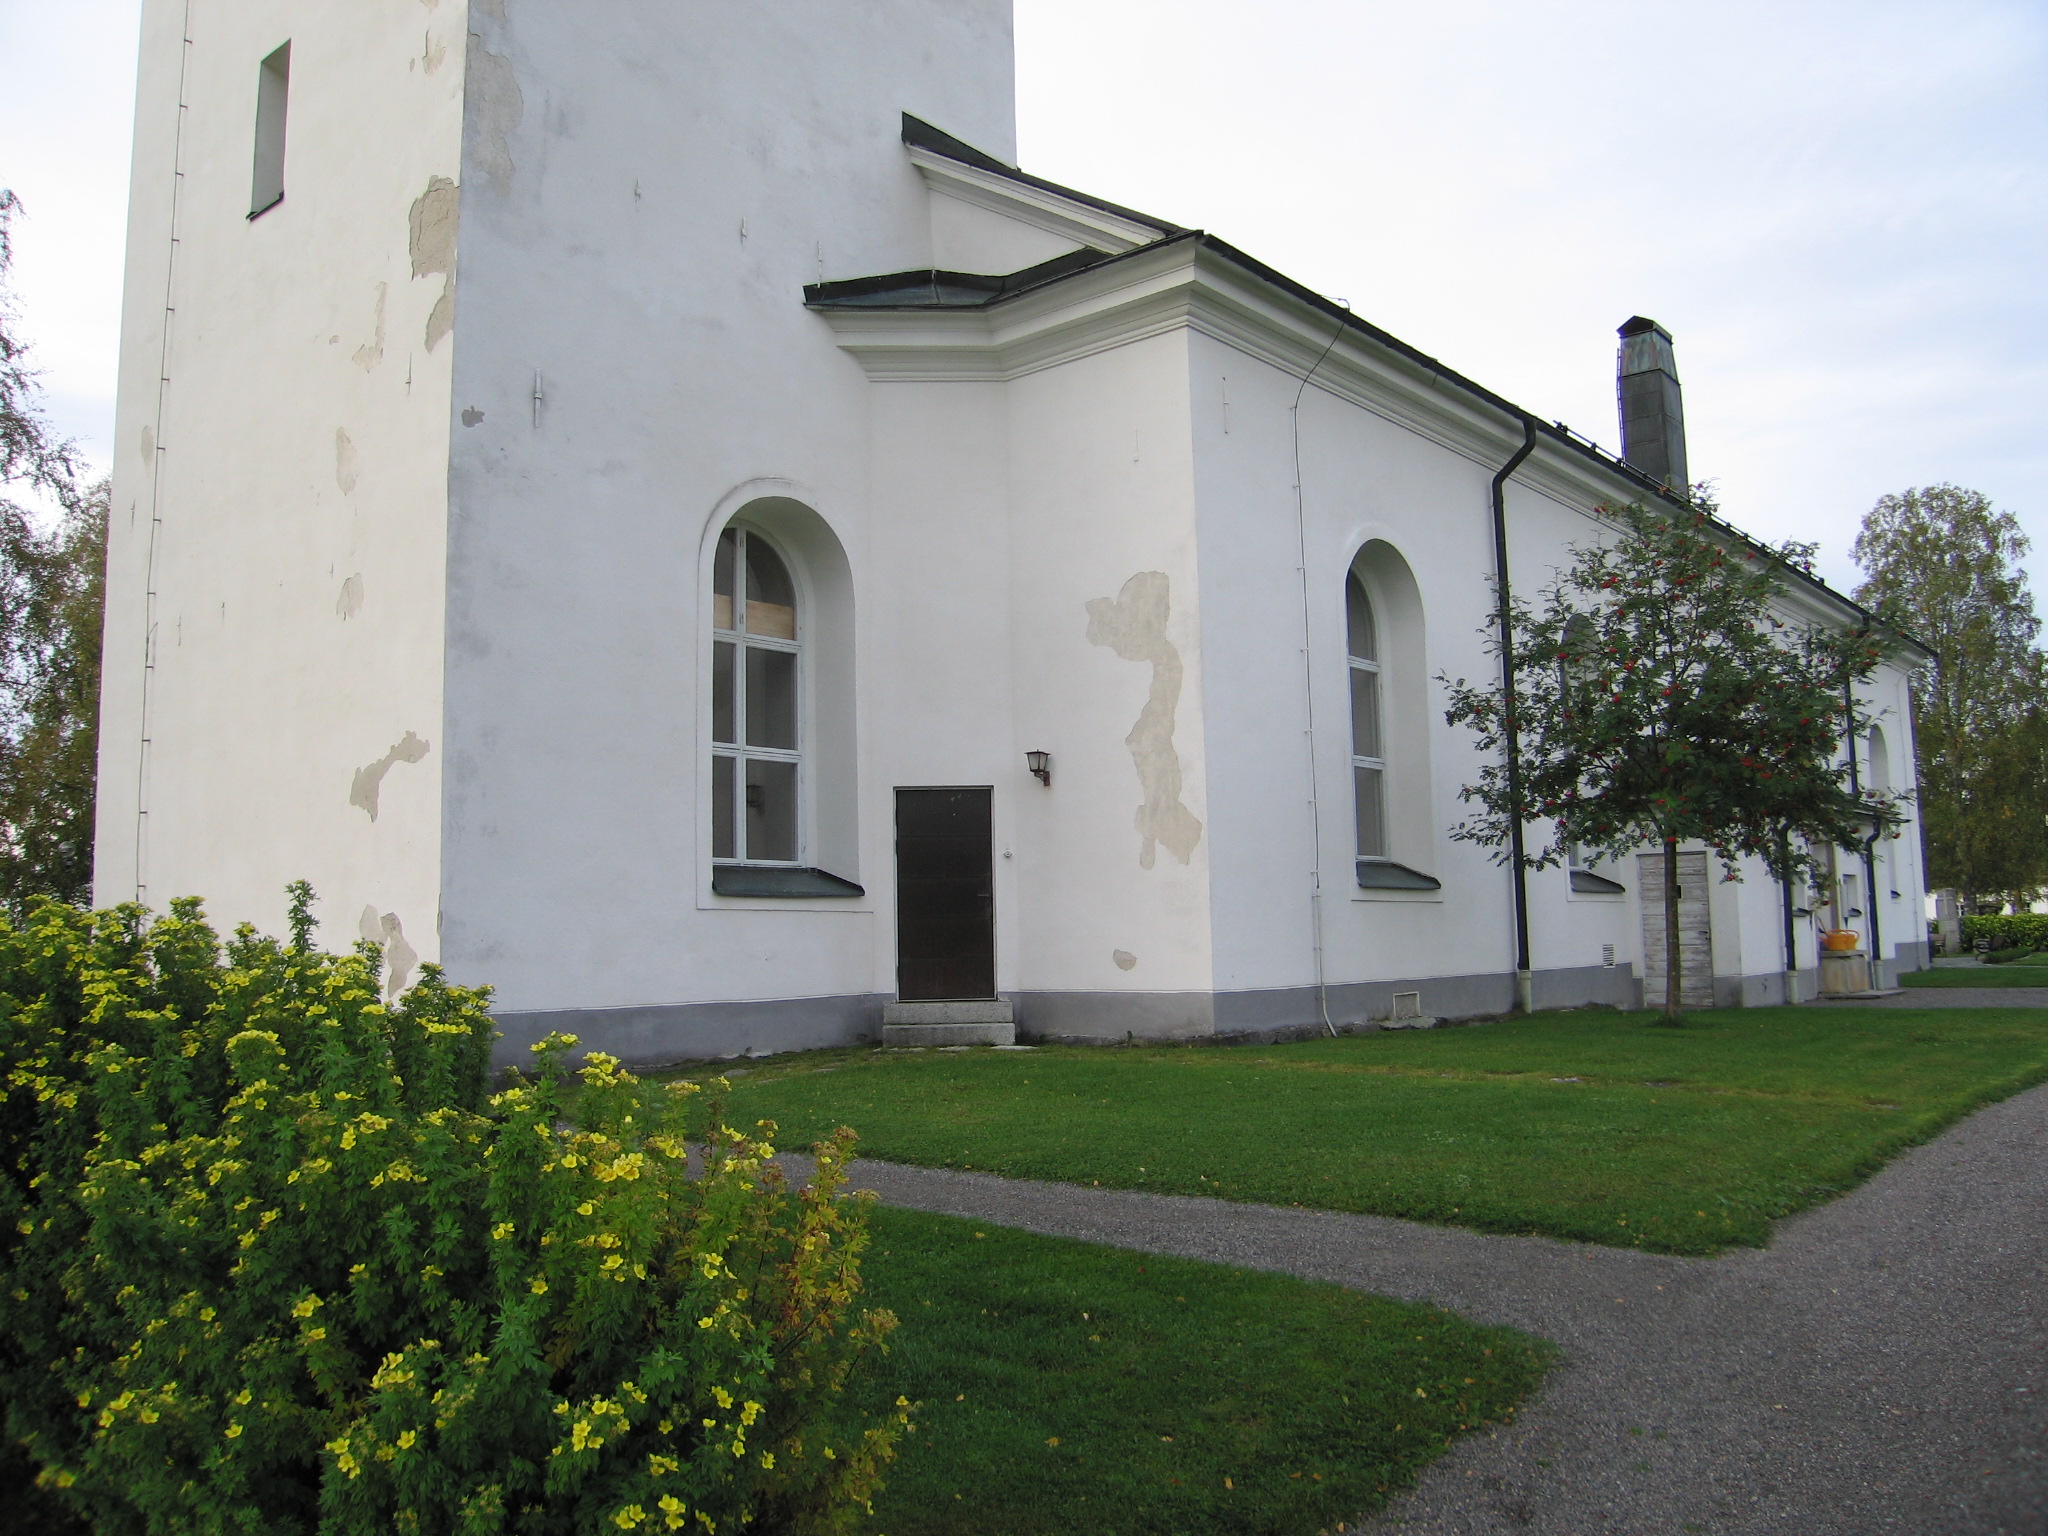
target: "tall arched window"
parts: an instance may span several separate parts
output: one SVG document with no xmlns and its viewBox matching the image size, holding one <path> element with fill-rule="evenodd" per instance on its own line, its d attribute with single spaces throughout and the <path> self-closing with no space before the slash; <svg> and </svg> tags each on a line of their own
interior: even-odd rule
<svg viewBox="0 0 2048 1536">
<path fill-rule="evenodd" d="M 795 865 L 802 862 L 799 804 L 802 739 L 799 715 L 800 628 L 796 591 L 787 564 L 763 534 L 737 524 L 721 533 L 715 556 L 713 581 L 712 848 L 714 862 Z"/>
<path fill-rule="evenodd" d="M 1868 732 L 1868 769 L 1866 777 L 1867 788 L 1881 793 L 1888 793 L 1891 788 L 1888 749 L 1882 729 L 1873 725 Z"/>
<path fill-rule="evenodd" d="M 1437 818 L 1431 769 L 1428 676 L 1421 595 L 1405 559 L 1387 542 L 1371 539 L 1354 555 L 1345 583 L 1346 652 L 1351 711 L 1351 757 L 1357 884 L 1364 899 L 1437 899 L 1416 894 L 1440 891 L 1440 881 L 1427 871 L 1436 863 Z"/>
<path fill-rule="evenodd" d="M 1346 578 L 1346 601 L 1352 724 L 1352 755 L 1357 856 L 1363 861 L 1387 859 L 1385 760 L 1382 714 L 1382 675 L 1377 624 L 1369 596 L 1355 571 Z"/>
</svg>

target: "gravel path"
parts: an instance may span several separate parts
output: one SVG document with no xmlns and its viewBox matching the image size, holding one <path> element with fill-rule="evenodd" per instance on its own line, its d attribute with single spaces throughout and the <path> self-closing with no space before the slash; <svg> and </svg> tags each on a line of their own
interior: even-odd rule
<svg viewBox="0 0 2048 1536">
<path fill-rule="evenodd" d="M 1894 996 L 1870 999 L 1826 999 L 1830 1006 L 1849 1007 L 1899 1007 L 1912 1008 L 1987 1007 L 2048 1008 L 2048 988 L 2032 987 L 1945 987 L 1941 988 L 1909 988 Z"/>
<path fill-rule="evenodd" d="M 893 1203 L 1090 1241 L 1288 1273 L 1441 1305 L 1476 1319 L 1510 1324 L 1560 1343 L 1566 1356 L 1542 1394 L 1508 1428 L 1464 1440 L 1430 1469 L 1415 1492 L 1357 1530 L 1375 1532 L 1847 1536 L 2048 1533 L 2048 1086 L 1986 1109 L 1836 1202 L 1781 1223 L 1773 1247 L 1701 1261 L 1357 1216 L 1031 1182 L 870 1162 L 854 1164 L 852 1183 Z"/>
</svg>

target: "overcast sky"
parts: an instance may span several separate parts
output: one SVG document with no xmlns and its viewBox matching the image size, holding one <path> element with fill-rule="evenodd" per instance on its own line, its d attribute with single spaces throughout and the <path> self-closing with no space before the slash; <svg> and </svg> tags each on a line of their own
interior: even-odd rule
<svg viewBox="0 0 2048 1536">
<path fill-rule="evenodd" d="M 1728 516 L 1761 537 L 1819 539 L 1828 578 L 1853 583 L 1847 551 L 1861 515 L 1881 492 L 1947 480 L 1985 490 L 2048 544 L 2048 5 L 2041 0 L 1512 0 L 1257 0 L 1017 0 L 1021 157 L 1027 170 L 1224 237 L 1536 413 L 1614 446 L 1613 328 L 1635 312 L 1660 320 L 1677 338 L 1694 475 L 1718 480 Z M 137 0 L 0 0 L 0 181 L 24 197 L 15 284 L 60 426 L 102 456 L 110 439 Z"/>
</svg>

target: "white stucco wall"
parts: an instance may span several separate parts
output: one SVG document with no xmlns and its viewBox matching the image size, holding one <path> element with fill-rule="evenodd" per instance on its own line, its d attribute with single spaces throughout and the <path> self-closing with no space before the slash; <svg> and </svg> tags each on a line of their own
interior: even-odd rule
<svg viewBox="0 0 2048 1536">
<path fill-rule="evenodd" d="M 147 6 L 112 544 L 99 849 L 100 899 L 205 893 L 219 918 L 278 926 L 286 880 L 312 878 L 334 945 L 369 927 L 496 994 L 530 1034 L 555 1015 L 638 1057 L 841 1040 L 895 989 L 894 789 L 981 784 L 993 788 L 998 982 L 1027 1027 L 1063 1034 L 1192 1033 L 1310 1020 L 1318 934 L 1338 1022 L 1384 1012 L 1395 982 L 1451 1014 L 1507 1007 L 1515 958 L 1510 876 L 1486 848 L 1452 839 L 1472 738 L 1444 722 L 1441 676 L 1485 678 L 1493 560 L 1489 481 L 1520 433 L 1438 375 L 1345 338 L 1301 389 L 1335 321 L 1181 238 L 984 314 L 829 316 L 804 309 L 805 283 L 944 265 L 1003 272 L 1070 248 L 1086 209 L 1054 208 L 913 161 L 898 137 L 906 109 L 1005 159 L 1014 154 L 1008 0 L 797 0 L 698 7 L 620 0 L 601 19 L 565 0 L 376 0 L 344 18 L 312 0 L 207 5 L 186 51 L 177 0 Z M 717 533 L 738 514 L 779 543 L 798 584 L 806 731 L 802 861 L 865 886 L 860 897 L 734 898 L 713 891 L 709 834 L 710 576 Z M 1355 879 L 1343 577 L 1364 546 L 1413 600 L 1385 608 L 1393 858 L 1442 881 L 1437 892 L 1360 891 Z M 1531 871 L 1529 921 L 1539 1001 L 1624 1000 L 1642 947 L 1636 866 L 1620 861 L 1621 897 L 1574 894 L 1565 869 Z M 1628 480 L 1546 440 L 1506 491 L 1514 583 L 1532 595 Z M 1783 963 L 1777 886 L 1751 870 L 1712 894 L 1717 973 L 1771 977 Z M 246 219 L 257 63 L 289 36 L 294 53 L 285 203 Z M 1885 952 L 1919 939 L 1917 836 L 1886 845 Z M 1903 672 L 1892 666 L 1867 690 L 1908 782 Z M 165 286 L 181 61 L 187 111 L 177 264 Z M 1117 216 L 1093 234 L 1121 250 L 1145 235 Z M 1050 788 L 1024 771 L 1030 749 L 1052 753 Z"/>
<path fill-rule="evenodd" d="M 96 883 L 99 901 L 203 894 L 216 921 L 281 928 L 286 882 L 304 876 L 319 889 L 326 941 L 342 947 L 357 938 L 366 907 L 383 933 L 389 913 L 417 955 L 434 956 L 438 884 L 444 492 L 452 341 L 428 348 L 427 326 L 446 279 L 418 276 L 409 214 L 432 177 L 458 173 L 464 6 L 271 0 L 192 6 L 189 48 L 179 0 L 148 0 L 144 13 L 110 548 Z M 292 51 L 284 202 L 249 219 L 258 65 L 289 39 Z M 373 820 L 356 777 L 413 733 L 420 742 L 379 776 Z M 453 238 L 445 218 L 425 231 L 429 248 Z"/>
<path fill-rule="evenodd" d="M 1163 1016 L 1187 1011 L 1179 995 L 1215 987 L 1209 917 L 1214 828 L 1205 701 L 1209 687 L 1187 398 L 1187 337 L 1171 332 L 1027 374 L 1011 383 L 1011 543 L 1017 719 L 1056 760 L 1050 791 L 1026 801 L 1027 864 L 1019 873 L 1020 917 L 1031 993 L 1151 994 Z"/>
<path fill-rule="evenodd" d="M 448 963 L 460 977 L 492 980 L 507 1011 L 870 994 L 882 987 L 876 900 L 763 903 L 710 896 L 698 687 L 707 661 L 708 538 L 753 487 L 805 501 L 834 530 L 855 575 L 857 647 L 892 594 L 876 580 L 867 385 L 801 297 L 808 281 L 933 264 L 928 197 L 898 138 L 906 110 L 1008 156 L 1015 152 L 1008 0 L 889 0 L 852 7 L 826 0 L 694 8 L 686 26 L 666 0 L 607 6 L 601 28 L 585 6 L 511 1 L 473 19 L 456 403 L 459 421 L 452 457 L 445 861 Z M 887 797 L 880 731 L 891 716 L 886 686 L 860 703 L 861 762 L 875 764 L 857 878 L 891 866 L 875 796 Z M 921 594 L 937 573 L 915 568 L 906 581 Z"/>
</svg>

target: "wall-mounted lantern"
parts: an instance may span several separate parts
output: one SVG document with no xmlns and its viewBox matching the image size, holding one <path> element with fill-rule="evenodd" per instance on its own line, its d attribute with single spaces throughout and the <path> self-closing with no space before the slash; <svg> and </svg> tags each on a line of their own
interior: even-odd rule
<svg viewBox="0 0 2048 1536">
<path fill-rule="evenodd" d="M 1040 750 L 1032 750 L 1025 753 L 1029 771 L 1044 785 L 1049 787 L 1051 780 L 1051 758 L 1048 752 Z"/>
</svg>

